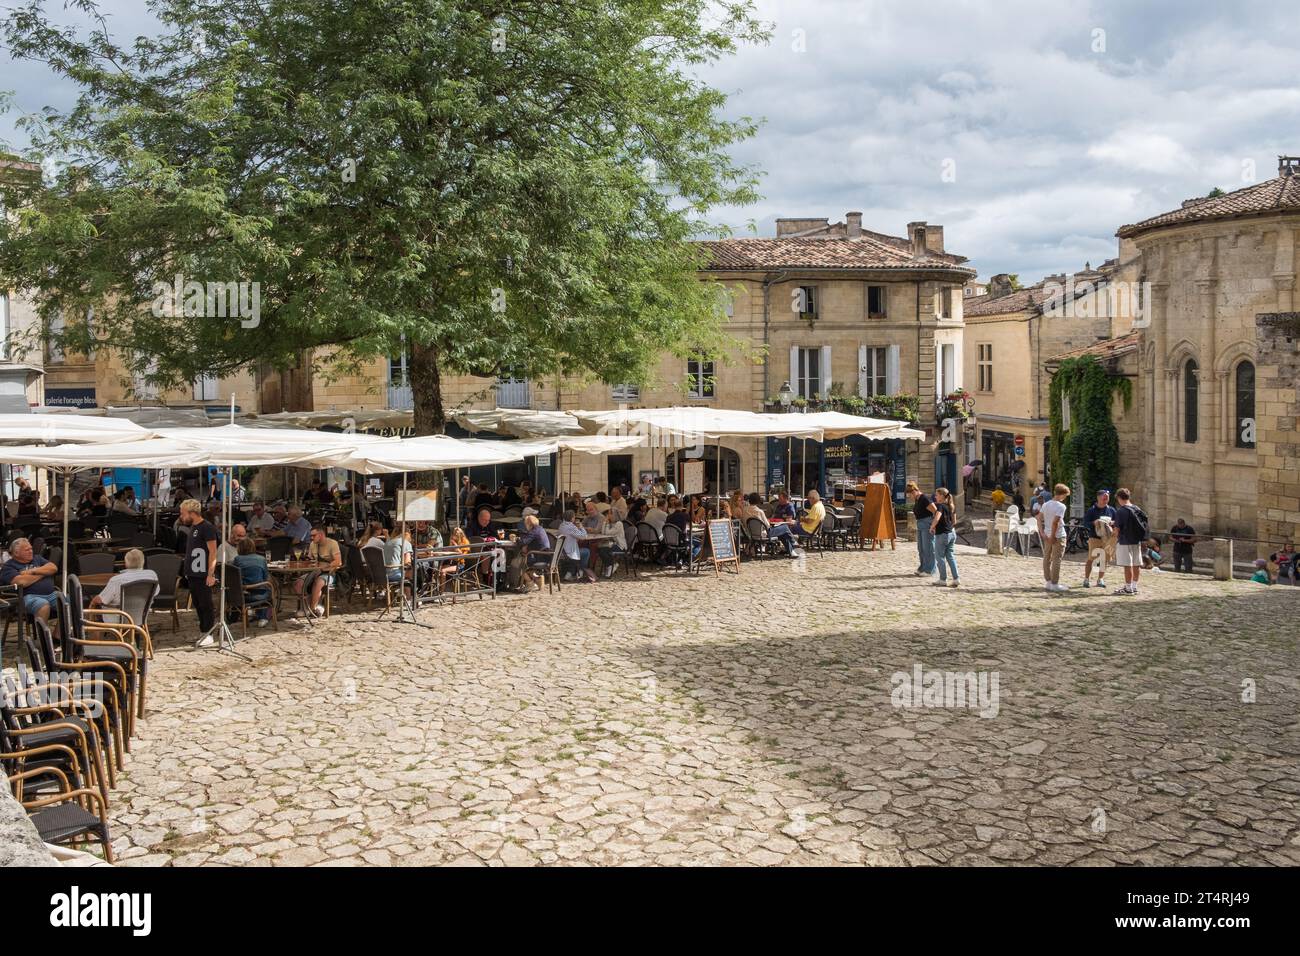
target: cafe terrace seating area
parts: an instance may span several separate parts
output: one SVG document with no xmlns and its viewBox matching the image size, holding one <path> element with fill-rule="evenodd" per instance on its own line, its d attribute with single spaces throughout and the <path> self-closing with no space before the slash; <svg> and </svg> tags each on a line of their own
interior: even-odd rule
<svg viewBox="0 0 1300 956">
<path fill-rule="evenodd" d="M 458 477 L 460 470 L 548 453 L 600 454 L 641 445 L 649 432 L 679 434 L 689 443 L 734 437 L 830 437 L 852 433 L 918 438 L 900 423 L 840 416 L 780 416 L 692 409 L 655 409 L 634 413 L 576 413 L 569 422 L 547 412 L 493 423 L 507 433 L 523 428 L 528 436 L 503 441 L 383 437 L 295 428 L 236 425 L 148 429 L 124 420 L 75 416 L 0 415 L 0 462 L 36 465 L 62 481 L 64 508 L 58 520 L 31 513 L 8 519 L 5 543 L 27 540 L 35 557 L 55 565 L 56 596 L 48 619 L 28 612 L 23 585 L 1 586 L 0 769 L 47 844 L 99 847 L 111 863 L 109 813 L 116 779 L 129 757 L 138 719 L 147 712 L 149 668 L 156 639 L 233 650 L 259 627 L 313 627 L 322 614 L 369 614 L 398 623 L 430 623 L 441 605 L 514 593 L 559 592 L 565 585 L 655 574 L 739 573 L 740 560 L 783 560 L 881 544 L 863 524 L 863 502 L 852 495 L 826 503 L 824 519 L 814 528 L 802 527 L 803 499 L 793 496 L 799 549 L 792 555 L 758 518 L 732 514 L 727 501 L 736 489 L 711 488 L 707 494 L 652 493 L 647 501 L 628 489 L 633 515 L 654 507 L 686 513 L 677 521 L 622 520 L 618 529 L 581 529 L 587 503 L 606 496 L 569 491 L 487 511 L 489 533 L 477 533 L 478 508 L 462 508 L 458 495 L 434 516 L 401 514 L 401 499 L 354 496 L 355 482 L 328 499 L 261 502 L 281 520 L 246 534 L 270 573 L 266 581 L 248 585 L 228 558 L 215 573 L 221 617 L 234 641 L 196 643 L 183 564 L 186 533 L 177 509 L 162 501 L 141 502 L 139 510 L 73 514 L 71 476 L 81 471 L 115 467 L 180 468 L 216 466 L 223 477 L 203 512 L 226 542 L 235 528 L 252 529 L 252 500 L 231 501 L 231 476 L 235 467 L 344 468 L 357 475 L 442 471 Z M 306 540 L 284 532 L 283 506 L 299 506 L 306 522 L 340 545 L 341 567 L 330 568 L 310 559 Z M 113 608 L 94 600 L 137 550 L 157 580 L 125 584 Z M 525 562 L 519 550 L 526 508 L 547 533 L 551 548 Z M 379 543 L 405 531 L 410 556 L 391 564 Z M 762 497 L 761 510 L 777 521 L 775 497 Z M 322 577 L 322 609 L 307 598 Z"/>
</svg>

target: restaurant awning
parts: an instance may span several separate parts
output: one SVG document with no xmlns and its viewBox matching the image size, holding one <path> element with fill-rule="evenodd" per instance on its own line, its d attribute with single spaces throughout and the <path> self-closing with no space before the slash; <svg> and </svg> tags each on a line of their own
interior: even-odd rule
<svg viewBox="0 0 1300 956">
<path fill-rule="evenodd" d="M 531 449 L 530 442 L 477 442 L 439 435 L 408 438 L 389 438 L 361 444 L 335 466 L 366 474 L 378 474 L 475 467 L 521 460 L 528 455 L 542 453 Z"/>
<path fill-rule="evenodd" d="M 172 468 L 200 467 L 209 463 L 210 454 L 196 445 L 170 438 L 157 437 L 134 441 L 103 443 L 44 445 L 0 446 L 0 462 L 28 464 L 44 468 L 79 470 L 87 468 Z"/>
<path fill-rule="evenodd" d="M 163 437 L 176 439 L 208 452 L 211 465 L 253 466 L 276 465 L 299 465 L 309 467 L 342 467 L 361 445 L 395 440 L 352 433 L 329 433 L 304 429 L 253 427 L 237 424 L 227 424 L 213 427 L 159 429 L 158 434 Z"/>
<path fill-rule="evenodd" d="M 805 422 L 821 429 L 825 439 L 839 439 L 855 435 L 859 435 L 874 439 L 897 438 L 924 440 L 925 432 L 907 427 L 905 422 L 852 415 L 833 411 L 804 414 L 800 416 Z"/>
<path fill-rule="evenodd" d="M 754 413 L 745 411 L 707 408 L 696 406 L 679 406 L 663 408 L 637 409 L 620 409 L 608 411 L 574 411 L 573 415 L 590 432 L 605 435 L 641 435 L 649 445 L 659 447 L 677 447 L 693 444 L 703 439 L 754 437 L 783 437 L 821 439 L 822 429 L 802 421 L 803 415 Z"/>
<path fill-rule="evenodd" d="M 487 431 L 523 439 L 544 438 L 571 435 L 581 435 L 585 433 L 584 426 L 571 414 L 565 411 L 494 408 L 495 409 L 463 410 L 453 413 L 452 418 L 459 426 L 472 433 Z"/>
<path fill-rule="evenodd" d="M 57 444 L 91 442 L 106 443 L 141 440 L 153 436 L 149 430 L 130 421 L 74 414 L 40 415 L 25 413 L 2 413 L 0 417 L 0 443 L 21 445 L 34 444 Z"/>
</svg>

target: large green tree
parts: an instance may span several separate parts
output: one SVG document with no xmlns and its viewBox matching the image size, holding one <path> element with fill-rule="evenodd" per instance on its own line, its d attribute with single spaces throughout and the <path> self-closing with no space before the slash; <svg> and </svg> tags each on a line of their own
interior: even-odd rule
<svg viewBox="0 0 1300 956">
<path fill-rule="evenodd" d="M 718 350 L 726 341 L 715 292 L 696 278 L 699 253 L 689 239 L 711 233 L 709 210 L 755 199 L 755 172 L 730 160 L 729 149 L 755 130 L 753 120 L 724 118 L 725 96 L 697 79 L 698 68 L 766 35 L 747 0 L 152 0 L 161 32 L 120 46 L 90 0 L 72 0 L 89 27 L 55 26 L 40 0 L 31 0 L 4 20 L 2 36 L 16 59 L 44 62 L 82 91 L 74 109 L 24 118 L 29 158 L 57 161 L 57 175 L 38 189 L 14 176 L 0 184 L 0 199 L 12 214 L 0 226 L 0 276 L 32 292 L 50 335 L 67 349 L 119 349 L 134 372 L 162 386 L 260 363 L 292 368 L 305 349 L 327 347 L 335 373 L 404 347 L 409 351 L 417 433 L 443 430 L 443 374 L 591 375 L 606 381 L 643 381 L 662 351 Z M 179 275 L 186 282 L 257 282 L 258 320 L 198 316 L 155 299 Z"/>
</svg>

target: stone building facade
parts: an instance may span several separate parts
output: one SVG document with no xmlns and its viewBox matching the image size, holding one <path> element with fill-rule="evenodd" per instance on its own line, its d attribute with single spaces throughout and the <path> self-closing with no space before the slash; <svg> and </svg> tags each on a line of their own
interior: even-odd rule
<svg viewBox="0 0 1300 956">
<path fill-rule="evenodd" d="M 1260 314 L 1256 321 L 1257 384 L 1256 409 L 1258 472 L 1256 499 L 1258 537 L 1265 544 L 1260 553 L 1272 553 L 1273 545 L 1285 543 L 1300 544 L 1300 372 L 1300 311 Z"/>
<path fill-rule="evenodd" d="M 810 484 L 824 463 L 832 476 L 848 471 L 845 455 L 863 468 L 896 464 L 899 492 L 907 476 L 929 485 L 946 480 L 956 491 L 965 448 L 940 444 L 935 399 L 963 386 L 963 285 L 974 276 L 963 257 L 945 251 L 942 225 L 912 222 L 905 238 L 863 229 L 861 213 L 851 212 L 838 224 L 823 218 L 778 219 L 776 237 L 706 241 L 711 261 L 700 280 L 718 283 L 725 305 L 727 334 L 739 344 L 730 354 L 684 359 L 668 354 L 661 356 L 647 384 L 640 387 L 572 379 L 518 382 L 459 377 L 443 379 L 447 412 L 496 406 L 562 410 L 693 405 L 752 411 L 772 409 L 783 384 L 789 383 L 798 403 L 834 395 L 916 395 L 929 440 L 868 448 L 865 442 L 810 443 L 724 439 L 720 453 L 724 488 L 764 489 L 771 483 Z M 314 407 L 401 407 L 411 399 L 404 387 L 404 357 L 372 364 L 370 375 L 313 385 Z M 567 457 L 559 463 L 561 485 L 591 492 L 647 470 L 664 472 L 678 463 L 673 448 L 636 448 L 624 455 Z M 702 451 L 710 481 L 718 469 L 719 451 L 709 443 Z"/>
<path fill-rule="evenodd" d="M 1182 207 L 1119 230 L 1119 238 L 1133 242 L 1141 258 L 1141 276 L 1150 288 L 1149 316 L 1141 328 L 1140 397 L 1146 441 L 1141 460 L 1146 509 L 1161 528 L 1182 516 L 1201 531 L 1237 537 L 1247 549 L 1259 534 L 1257 314 L 1293 311 L 1300 219 L 1300 157 L 1280 157 L 1278 177 L 1218 197 L 1189 200 Z"/>
<path fill-rule="evenodd" d="M 1118 256 L 1093 269 L 1090 264 L 1077 273 L 1052 275 L 1031 286 L 1013 290 L 1008 274 L 991 276 L 985 294 L 965 299 L 965 379 L 978 409 L 974 457 L 983 461 L 982 478 L 985 489 L 1000 485 L 1014 491 L 1013 462 L 1024 462 L 1018 473 L 1023 493 L 1050 475 L 1050 380 L 1061 359 L 1094 353 L 1121 375 L 1117 360 L 1132 351 L 1131 347 L 1117 354 L 1112 343 L 1132 332 L 1137 304 L 1133 297 L 1139 264 L 1133 245 L 1121 242 Z M 1124 434 L 1126 416 L 1131 426 L 1135 412 L 1117 408 L 1117 424 Z"/>
</svg>

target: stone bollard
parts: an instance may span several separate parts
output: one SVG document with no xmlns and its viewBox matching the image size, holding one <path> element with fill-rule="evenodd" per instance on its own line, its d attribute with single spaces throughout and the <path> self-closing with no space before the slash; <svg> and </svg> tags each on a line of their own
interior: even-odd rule
<svg viewBox="0 0 1300 956">
<path fill-rule="evenodd" d="M 1214 580 L 1233 580 L 1233 545 L 1231 539 L 1215 537 L 1214 542 Z"/>
<path fill-rule="evenodd" d="M 1011 533 L 1010 516 L 1008 512 L 999 510 L 995 512 L 986 532 L 986 554 L 1005 556 L 1006 552 L 1004 545 L 1004 535 Z"/>
</svg>

